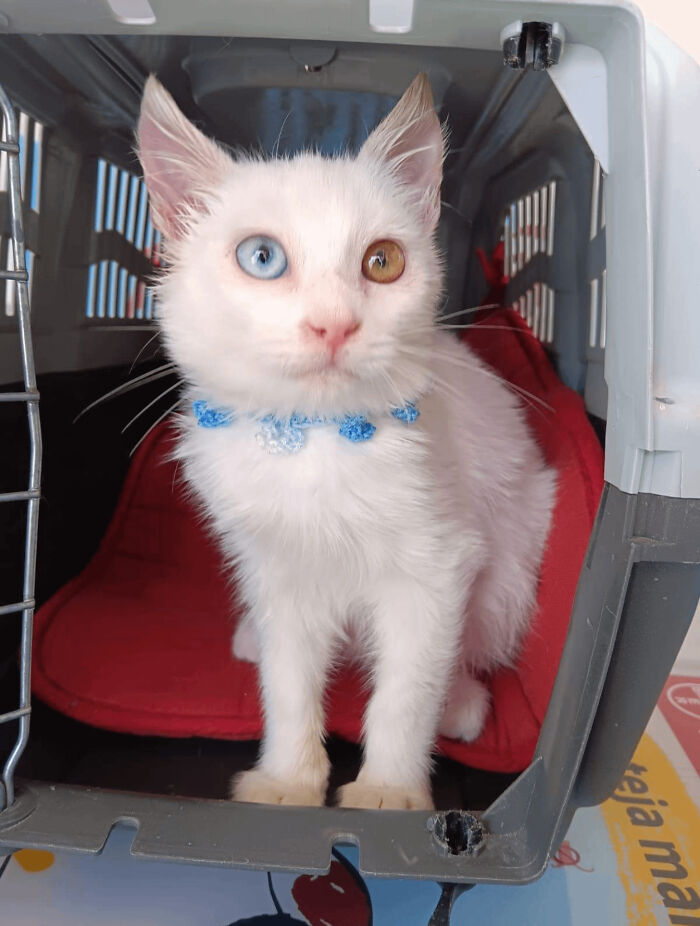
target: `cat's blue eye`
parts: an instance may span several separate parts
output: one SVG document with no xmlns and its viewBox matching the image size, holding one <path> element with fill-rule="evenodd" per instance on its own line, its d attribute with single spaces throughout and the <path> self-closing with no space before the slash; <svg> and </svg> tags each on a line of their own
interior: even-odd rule
<svg viewBox="0 0 700 926">
<path fill-rule="evenodd" d="M 256 278 L 269 280 L 278 278 L 284 274 L 287 268 L 287 258 L 283 248 L 276 240 L 268 236 L 256 235 L 245 239 L 239 243 L 236 249 L 236 257 L 239 265 L 244 272 Z"/>
</svg>

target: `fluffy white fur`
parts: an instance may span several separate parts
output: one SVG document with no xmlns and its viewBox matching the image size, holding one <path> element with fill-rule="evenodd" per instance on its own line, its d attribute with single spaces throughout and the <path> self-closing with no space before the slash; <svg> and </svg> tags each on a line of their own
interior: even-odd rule
<svg viewBox="0 0 700 926">
<path fill-rule="evenodd" d="M 351 444 L 331 426 L 308 430 L 305 449 L 295 455 L 270 455 L 255 442 L 256 423 L 242 416 L 233 426 L 206 431 L 184 414 L 179 451 L 187 478 L 237 575 L 249 612 L 233 643 L 237 656 L 259 661 L 266 730 L 258 766 L 234 781 L 233 796 L 240 800 L 311 805 L 324 803 L 329 769 L 324 743 L 323 693 L 332 665 L 352 652 L 370 669 L 373 691 L 365 719 L 364 763 L 356 781 L 342 789 L 341 804 L 354 807 L 429 808 L 430 751 L 439 728 L 452 737 L 476 738 L 489 708 L 487 692 L 477 674 L 512 661 L 530 617 L 555 486 L 528 431 L 518 402 L 502 382 L 463 345 L 435 326 L 441 286 L 440 262 L 432 239 L 438 216 L 443 140 L 426 77 L 420 75 L 356 157 L 328 159 L 307 152 L 289 160 L 234 159 L 192 127 L 154 77 L 146 85 L 139 127 L 139 151 L 157 224 L 168 238 L 169 269 L 160 287 L 160 317 L 167 348 L 188 382 L 189 394 L 247 413 L 330 415 L 365 412 L 378 426 L 373 440 Z M 283 244 L 289 271 L 272 282 L 250 278 L 236 265 L 235 245 L 251 234 L 268 234 Z M 361 259 L 369 243 L 386 237 L 401 243 L 406 259 L 405 273 L 392 284 L 376 284 L 361 276 Z M 335 354 L 308 327 L 353 329 L 360 326 Z M 387 408 L 420 398 L 420 420 L 410 426 L 386 416 Z"/>
</svg>

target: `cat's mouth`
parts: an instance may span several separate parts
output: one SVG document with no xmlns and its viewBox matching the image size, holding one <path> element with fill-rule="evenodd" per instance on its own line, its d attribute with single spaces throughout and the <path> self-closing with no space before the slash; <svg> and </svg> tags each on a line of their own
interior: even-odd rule
<svg viewBox="0 0 700 926">
<path fill-rule="evenodd" d="M 334 381 L 355 378 L 355 374 L 351 371 L 345 368 L 340 367 L 333 363 L 322 366 L 318 366 L 297 370 L 292 376 L 298 380 Z"/>
<path fill-rule="evenodd" d="M 356 374 L 337 356 L 329 357 L 315 358 L 304 364 L 300 364 L 290 371 L 293 378 L 299 380 L 305 380 L 336 381 L 340 379 L 354 378 Z"/>
</svg>

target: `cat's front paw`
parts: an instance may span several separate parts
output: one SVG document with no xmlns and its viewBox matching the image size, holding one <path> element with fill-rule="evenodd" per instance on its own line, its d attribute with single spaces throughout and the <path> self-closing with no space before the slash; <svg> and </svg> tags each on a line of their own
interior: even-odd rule
<svg viewBox="0 0 700 926">
<path fill-rule="evenodd" d="M 293 806 L 322 806 L 325 801 L 325 786 L 316 786 L 285 781 L 273 777 L 258 769 L 253 769 L 240 774 L 231 780 L 231 796 L 233 800 L 243 802 L 260 803 Z"/>
<path fill-rule="evenodd" d="M 402 787 L 395 787 L 384 785 L 372 785 L 357 780 L 346 785 L 340 789 L 340 806 L 347 808 L 401 810 L 433 810 L 433 805 L 431 795 L 428 789 Z"/>
<path fill-rule="evenodd" d="M 243 621 L 238 626 L 233 636 L 232 647 L 233 654 L 236 659 L 253 663 L 258 663 L 260 659 L 260 653 L 259 642 L 256 630 L 250 623 Z"/>
</svg>

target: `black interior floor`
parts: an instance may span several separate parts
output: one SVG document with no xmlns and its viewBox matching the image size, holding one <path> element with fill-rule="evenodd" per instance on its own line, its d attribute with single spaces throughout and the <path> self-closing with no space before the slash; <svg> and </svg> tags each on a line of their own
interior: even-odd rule
<svg viewBox="0 0 700 926">
<path fill-rule="evenodd" d="M 172 796 L 217 799 L 227 799 L 231 776 L 254 765 L 259 745 L 254 741 L 236 742 L 196 738 L 176 739 L 119 734 L 94 728 L 68 718 L 37 702 L 33 708 L 30 744 L 18 769 L 20 778 Z M 449 759 L 436 758 L 432 794 L 439 809 L 466 807 L 472 810 L 485 809 L 514 779 L 515 775 L 495 774 L 467 768 Z M 359 769 L 361 754 L 359 746 L 332 737 L 327 744 L 332 766 L 329 797 L 331 803 L 338 787 L 354 779 Z"/>
</svg>

